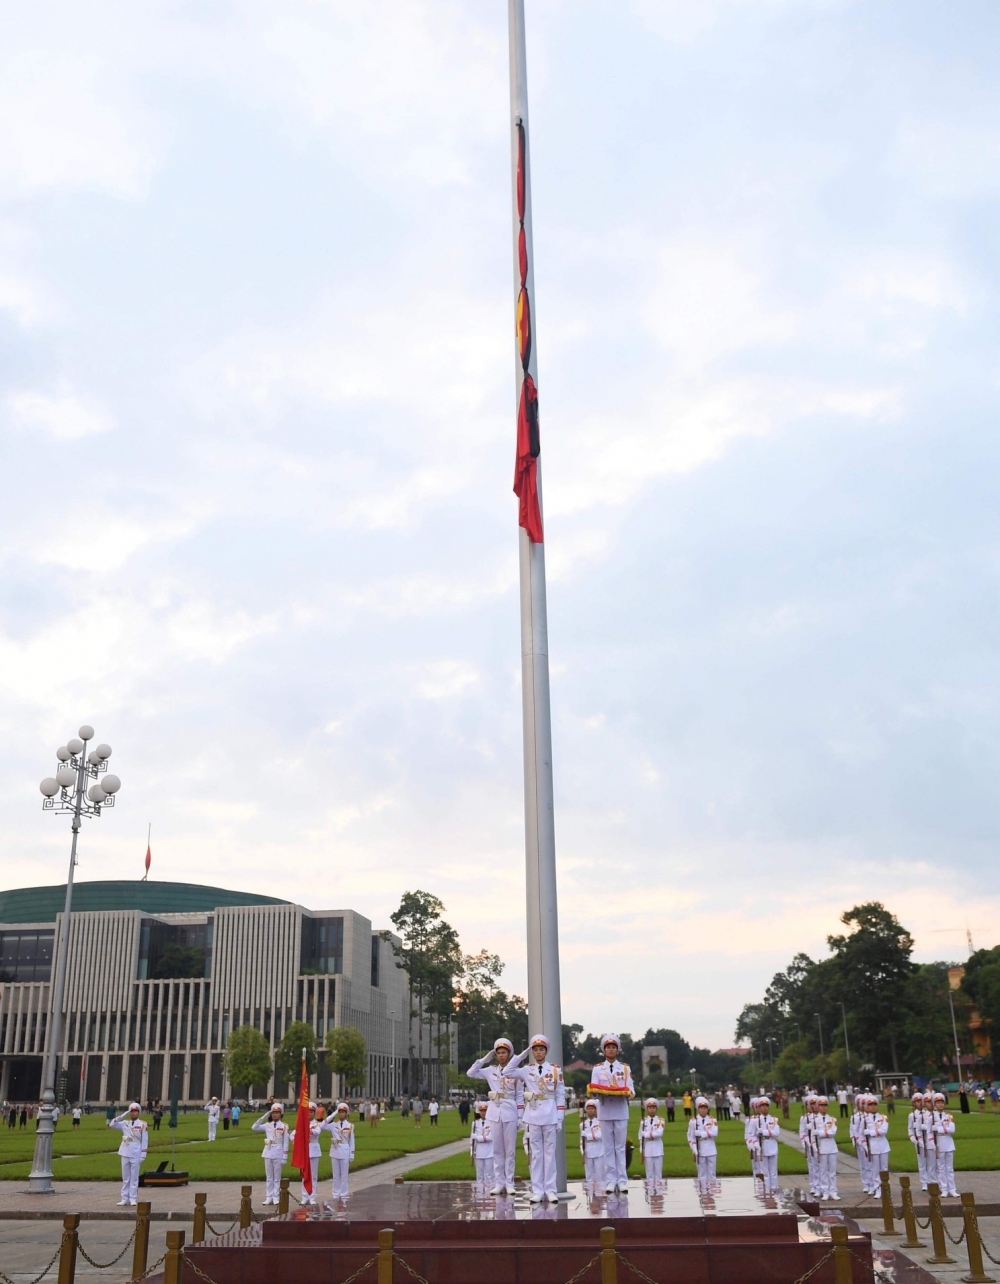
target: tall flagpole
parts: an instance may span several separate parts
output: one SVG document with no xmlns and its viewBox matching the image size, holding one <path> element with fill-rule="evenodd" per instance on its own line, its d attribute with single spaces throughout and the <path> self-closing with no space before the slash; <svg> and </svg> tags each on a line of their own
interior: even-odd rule
<svg viewBox="0 0 1000 1284">
<path fill-rule="evenodd" d="M 517 320 L 515 354 L 518 401 L 519 448 L 517 493 L 521 496 L 521 526 L 519 531 L 521 646 L 525 795 L 525 829 L 529 1034 L 544 1033 L 549 1040 L 551 1062 L 563 1065 L 553 794 L 552 749 L 544 547 L 541 536 L 541 484 L 537 421 L 537 349 L 534 339 L 534 297 L 529 134 L 524 11 L 524 0 L 508 0 L 509 18 L 515 307 Z M 566 1191 L 566 1145 L 556 1146 L 558 1189 Z"/>
</svg>

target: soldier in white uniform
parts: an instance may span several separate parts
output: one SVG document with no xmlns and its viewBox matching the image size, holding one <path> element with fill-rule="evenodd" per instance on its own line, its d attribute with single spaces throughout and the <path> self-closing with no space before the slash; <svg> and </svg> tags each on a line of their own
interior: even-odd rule
<svg viewBox="0 0 1000 1284">
<path fill-rule="evenodd" d="M 108 1121 L 108 1127 L 115 1128 L 123 1134 L 118 1153 L 121 1159 L 122 1179 L 120 1206 L 135 1206 L 137 1201 L 138 1182 L 141 1164 L 147 1153 L 148 1145 L 148 1127 L 140 1117 L 141 1111 L 140 1103 L 132 1102 L 128 1111 Z"/>
<path fill-rule="evenodd" d="M 309 1132 L 309 1152 L 312 1188 L 311 1193 L 306 1191 L 303 1181 L 301 1205 L 315 1205 L 318 1188 L 318 1174 L 321 1155 L 320 1135 L 324 1128 L 323 1123 L 316 1118 L 317 1108 L 316 1103 L 310 1101 L 308 1106 L 310 1115 Z M 296 1130 L 292 1129 L 290 1133 L 290 1141 L 294 1143 Z"/>
<path fill-rule="evenodd" d="M 926 1145 L 925 1168 L 928 1183 L 938 1182 L 938 1153 L 937 1144 L 938 1136 L 933 1129 L 933 1118 L 934 1100 L 932 1091 L 926 1091 L 922 1097 L 922 1119 L 924 1128 Z"/>
<path fill-rule="evenodd" d="M 489 1086 L 489 1104 L 486 1117 L 493 1133 L 495 1184 L 490 1193 L 494 1195 L 513 1194 L 518 1123 L 523 1113 L 523 1084 L 512 1072 L 520 1063 L 526 1053 L 515 1060 L 513 1045 L 507 1038 L 498 1038 L 495 1043 L 492 1053 L 475 1061 L 467 1073 L 470 1078 L 484 1080 Z M 492 1055 L 498 1061 L 496 1066 L 486 1065 Z"/>
<path fill-rule="evenodd" d="M 953 1116 L 944 1109 L 945 1098 L 943 1093 L 937 1092 L 933 1097 L 932 1127 L 935 1140 L 937 1159 L 936 1172 L 941 1194 L 947 1196 L 958 1197 L 954 1171 L 955 1143 L 954 1139 L 955 1123 Z"/>
<path fill-rule="evenodd" d="M 219 1102 L 217 1097 L 213 1096 L 205 1107 L 208 1117 L 208 1140 L 213 1142 L 216 1138 L 216 1133 L 221 1111 Z"/>
<path fill-rule="evenodd" d="M 717 1151 L 716 1138 L 719 1130 L 718 1123 L 710 1114 L 708 1100 L 703 1096 L 697 1096 L 695 1104 L 695 1114 L 688 1123 L 687 1140 L 696 1161 L 698 1179 L 702 1184 L 716 1179 Z"/>
<path fill-rule="evenodd" d="M 470 1139 L 470 1150 L 476 1174 L 475 1185 L 483 1189 L 489 1189 L 493 1184 L 494 1176 L 492 1127 L 486 1118 L 488 1103 L 484 1101 L 476 1104 L 476 1115 L 473 1121 Z"/>
<path fill-rule="evenodd" d="M 850 1117 L 849 1136 L 854 1145 L 859 1165 L 859 1172 L 862 1190 L 869 1194 L 871 1185 L 871 1157 L 865 1133 L 865 1126 L 867 1093 L 856 1092 L 853 1100 L 854 1114 Z"/>
<path fill-rule="evenodd" d="M 819 1174 L 819 1152 L 817 1141 L 818 1096 L 810 1091 L 804 1099 L 804 1109 L 799 1121 L 799 1135 L 807 1162 L 810 1194 L 815 1197 L 821 1197 L 821 1184 Z"/>
<path fill-rule="evenodd" d="M 630 1066 L 617 1060 L 621 1044 L 616 1034 L 607 1033 L 601 1039 L 601 1049 L 606 1061 L 594 1066 L 588 1091 L 598 1101 L 598 1118 L 601 1124 L 604 1150 L 605 1188 L 607 1195 L 617 1191 L 628 1194 L 628 1180 L 625 1157 L 625 1149 L 630 1099 L 635 1096 Z"/>
<path fill-rule="evenodd" d="M 888 1170 L 889 1162 L 890 1144 L 888 1140 L 889 1121 L 887 1116 L 878 1112 L 878 1102 L 876 1097 L 867 1094 L 865 1102 L 865 1111 L 862 1132 L 870 1158 L 869 1171 L 870 1186 L 866 1188 L 871 1195 L 879 1195 L 881 1187 L 880 1172 Z"/>
<path fill-rule="evenodd" d="M 640 1123 L 638 1135 L 640 1153 L 644 1163 L 646 1181 L 656 1186 L 661 1182 L 664 1150 L 663 1138 L 665 1122 L 658 1114 L 658 1101 L 654 1096 L 645 1100 L 645 1114 Z"/>
<path fill-rule="evenodd" d="M 553 1201 L 557 1200 L 557 1186 L 555 1152 L 557 1134 L 562 1134 L 565 1110 L 565 1092 L 561 1067 L 552 1065 L 547 1058 L 549 1043 L 546 1035 L 536 1034 L 529 1043 L 530 1061 L 511 1072 L 523 1083 L 524 1119 L 530 1152 L 531 1202 Z"/>
<path fill-rule="evenodd" d="M 585 1103 L 583 1120 L 580 1125 L 580 1148 L 584 1159 L 585 1181 L 591 1193 L 603 1191 L 604 1181 L 603 1143 L 601 1125 L 597 1117 L 597 1102 L 589 1098 Z"/>
<path fill-rule="evenodd" d="M 818 1156 L 818 1190 L 820 1198 L 830 1200 L 838 1199 L 837 1178 L 838 1149 L 836 1140 L 837 1120 L 829 1114 L 829 1100 L 827 1096 L 822 1095 L 817 1098 L 817 1110 L 814 1132 Z"/>
<path fill-rule="evenodd" d="M 925 1123 L 923 1107 L 923 1094 L 918 1090 L 911 1095 L 911 1110 L 907 1120 L 907 1130 L 908 1136 L 915 1149 L 920 1184 L 922 1190 L 926 1191 L 928 1182 L 927 1169 L 927 1128 Z"/>
<path fill-rule="evenodd" d="M 263 1116 L 252 1125 L 252 1130 L 265 1133 L 265 1140 L 262 1153 L 265 1169 L 266 1191 L 265 1205 L 275 1205 L 279 1204 L 280 1186 L 283 1166 L 287 1159 L 290 1139 L 289 1129 L 283 1118 L 283 1107 L 280 1102 L 274 1102 L 269 1113 Z"/>
<path fill-rule="evenodd" d="M 355 1127 L 349 1120 L 349 1105 L 340 1101 L 334 1114 L 321 1125 L 321 1131 L 331 1132 L 330 1155 L 332 1170 L 332 1194 L 335 1199 L 346 1199 L 349 1194 L 349 1166 L 355 1155 Z"/>
<path fill-rule="evenodd" d="M 756 1099 L 756 1112 L 747 1122 L 745 1129 L 745 1140 L 752 1156 L 758 1159 L 758 1174 L 763 1181 L 766 1194 L 778 1191 L 778 1174 L 777 1170 L 779 1121 L 770 1116 L 770 1100 L 766 1095 Z"/>
</svg>

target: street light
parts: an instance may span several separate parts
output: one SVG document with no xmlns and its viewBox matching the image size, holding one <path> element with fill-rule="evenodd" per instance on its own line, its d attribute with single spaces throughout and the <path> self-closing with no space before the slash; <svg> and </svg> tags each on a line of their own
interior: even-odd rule
<svg viewBox="0 0 1000 1284">
<path fill-rule="evenodd" d="M 819 1013 L 815 1013 L 819 1029 L 820 1052 L 821 1058 L 825 1058 L 825 1054 L 823 1044 L 823 1037 L 821 1017 Z M 828 1095 L 828 1086 L 826 1073 L 823 1074 L 824 1089 L 824 1095 Z"/>
<path fill-rule="evenodd" d="M 774 1076 L 773 1053 L 773 1037 L 769 1036 L 766 1039 L 769 1050 L 770 1064 L 772 1087 L 772 1092 L 774 1091 L 775 1083 Z"/>
<path fill-rule="evenodd" d="M 843 1001 L 841 1001 L 844 1033 L 845 1051 L 847 1066 L 848 1082 L 852 1081 L 849 1046 L 848 1039 L 848 1031 L 846 1015 L 846 1010 Z"/>
<path fill-rule="evenodd" d="M 395 1084 L 396 1080 L 395 1063 L 395 1009 L 389 1011 L 391 1030 L 391 1043 L 392 1051 L 390 1065 L 390 1097 L 395 1100 Z"/>
<path fill-rule="evenodd" d="M 960 1091 L 963 1085 L 963 1075 L 961 1065 L 961 1056 L 954 1008 L 953 993 L 949 987 L 949 999 L 956 1056 L 956 1077 Z"/>
<path fill-rule="evenodd" d="M 55 988 L 52 997 L 52 1013 L 43 1065 L 43 1093 L 38 1113 L 32 1170 L 29 1175 L 29 1193 L 54 1193 L 52 1183 L 52 1141 L 55 1124 L 55 1079 L 60 1047 L 74 869 L 77 862 L 77 845 L 82 817 L 100 817 L 102 807 L 113 807 L 121 782 L 117 776 L 107 772 L 107 761 L 112 752 L 110 745 L 100 744 L 85 757 L 86 744 L 94 738 L 93 727 L 83 725 L 77 736 L 55 751 L 59 764 L 56 775 L 42 780 L 39 787 L 43 797 L 43 810 L 72 814 L 72 844 L 64 907 L 56 956 Z M 84 791 L 90 779 L 92 784 Z"/>
</svg>

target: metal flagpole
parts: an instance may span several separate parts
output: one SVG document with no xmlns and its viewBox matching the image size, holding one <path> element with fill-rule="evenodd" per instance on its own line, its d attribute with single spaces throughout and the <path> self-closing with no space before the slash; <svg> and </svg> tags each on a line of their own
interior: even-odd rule
<svg viewBox="0 0 1000 1284">
<path fill-rule="evenodd" d="M 529 1034 L 544 1033 L 549 1040 L 549 1058 L 555 1065 L 563 1065 L 553 796 L 552 751 L 544 543 L 533 541 L 523 527 L 519 529 L 523 731 L 524 743 L 527 940 Z M 524 9 L 523 0 L 508 0 L 510 68 L 515 301 L 525 288 L 532 332 L 534 328 L 534 297 L 530 167 Z M 537 346 L 532 337 L 526 371 L 516 344 L 516 387 L 521 395 L 525 373 L 537 384 Z M 566 1145 L 556 1145 L 558 1191 L 566 1192 Z M 518 209 L 518 160 L 523 138 L 523 199 Z M 526 275 L 523 271 L 519 239 L 523 227 Z M 537 491 L 541 505 L 540 460 L 536 460 Z"/>
</svg>

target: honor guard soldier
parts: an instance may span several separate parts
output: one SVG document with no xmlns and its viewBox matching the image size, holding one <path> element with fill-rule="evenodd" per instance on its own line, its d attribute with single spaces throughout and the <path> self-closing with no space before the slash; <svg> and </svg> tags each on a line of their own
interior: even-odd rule
<svg viewBox="0 0 1000 1284">
<path fill-rule="evenodd" d="M 600 1048 L 606 1060 L 594 1066 L 587 1095 L 597 1098 L 598 1106 L 598 1118 L 601 1124 L 604 1149 L 605 1193 L 611 1194 L 617 1191 L 628 1194 L 628 1180 L 625 1156 L 625 1148 L 629 1111 L 629 1101 L 635 1096 L 630 1066 L 618 1060 L 621 1044 L 616 1034 L 604 1034 Z"/>
<path fill-rule="evenodd" d="M 513 1073 L 525 1054 L 515 1060 L 513 1044 L 507 1038 L 498 1038 L 494 1044 L 492 1053 L 475 1061 L 467 1073 L 468 1077 L 485 1081 L 489 1087 L 486 1120 L 490 1124 L 493 1137 L 495 1184 L 490 1193 L 494 1195 L 514 1194 L 515 1153 L 518 1125 L 523 1112 L 523 1084 Z M 491 1057 L 495 1057 L 497 1066 L 487 1065 Z"/>
<path fill-rule="evenodd" d="M 646 1181 L 658 1186 L 662 1179 L 662 1173 L 664 1150 L 663 1136 L 664 1132 L 664 1120 L 658 1115 L 658 1103 L 656 1097 L 650 1097 L 645 1102 L 645 1114 L 640 1122 L 638 1134 L 640 1153 L 644 1163 Z"/>
<path fill-rule="evenodd" d="M 208 1116 L 208 1140 L 213 1142 L 216 1138 L 216 1132 L 221 1112 L 221 1108 L 217 1097 L 213 1096 L 207 1104 L 205 1108 Z"/>
<path fill-rule="evenodd" d="M 700 1183 L 714 1181 L 716 1177 L 717 1151 L 716 1138 L 719 1130 L 718 1123 L 709 1113 L 709 1104 L 705 1096 L 697 1096 L 695 1103 L 695 1113 L 688 1125 L 687 1137 L 688 1143 L 696 1160 L 697 1176 Z"/>
<path fill-rule="evenodd" d="M 819 1174 L 819 1152 L 817 1141 L 816 1124 L 819 1112 L 819 1098 L 813 1093 L 809 1093 L 804 1100 L 805 1109 L 799 1119 L 799 1135 L 807 1162 L 810 1194 L 816 1197 L 821 1197 L 821 1184 Z"/>
<path fill-rule="evenodd" d="M 319 1164 L 321 1156 L 320 1135 L 324 1128 L 324 1124 L 316 1119 L 317 1108 L 316 1103 L 310 1101 L 308 1107 L 310 1116 L 309 1129 L 309 1153 L 312 1183 L 311 1193 L 306 1191 L 303 1183 L 301 1205 L 312 1205 L 316 1203 L 316 1196 L 318 1188 L 318 1176 Z M 289 1135 L 294 1144 L 296 1130 L 292 1129 Z"/>
<path fill-rule="evenodd" d="M 928 1148 L 927 1143 L 927 1124 L 924 1117 L 923 1094 L 918 1090 L 913 1093 L 911 1099 L 911 1110 L 907 1120 L 907 1130 L 908 1136 L 915 1149 L 921 1190 L 926 1191 L 928 1186 L 927 1163 Z"/>
<path fill-rule="evenodd" d="M 922 1097 L 922 1117 L 924 1129 L 926 1150 L 925 1167 L 928 1183 L 938 1181 L 938 1163 L 937 1136 L 933 1129 L 934 1095 L 932 1091 L 925 1091 Z"/>
<path fill-rule="evenodd" d="M 483 1101 L 477 1103 L 473 1120 L 470 1141 L 470 1150 L 476 1173 L 476 1186 L 488 1190 L 493 1184 L 494 1174 L 492 1127 L 486 1118 L 488 1103 Z"/>
<path fill-rule="evenodd" d="M 283 1118 L 283 1106 L 276 1101 L 271 1107 L 270 1112 L 262 1117 L 252 1125 L 252 1130 L 265 1133 L 265 1140 L 262 1155 L 265 1167 L 266 1192 L 265 1205 L 277 1205 L 279 1201 L 282 1169 L 287 1159 L 290 1139 L 289 1129 Z"/>
<path fill-rule="evenodd" d="M 584 1159 L 585 1179 L 591 1193 L 595 1194 L 604 1189 L 604 1171 L 602 1129 L 597 1116 L 597 1102 L 592 1099 L 587 1099 L 584 1108 L 584 1116 L 580 1126 L 580 1148 Z"/>
<path fill-rule="evenodd" d="M 119 1130 L 123 1135 L 118 1151 L 121 1161 L 122 1181 L 120 1206 L 136 1206 L 140 1168 L 148 1148 L 148 1127 L 140 1117 L 141 1111 L 140 1103 L 132 1102 L 127 1112 L 109 1120 L 107 1126 Z"/>
<path fill-rule="evenodd" d="M 935 1092 L 933 1098 L 932 1127 L 935 1141 L 937 1162 L 936 1166 L 937 1180 L 942 1195 L 958 1197 L 954 1173 L 955 1143 L 954 1139 L 955 1123 L 953 1116 L 944 1109 L 946 1103 L 943 1093 Z"/>
<path fill-rule="evenodd" d="M 878 1102 L 876 1097 L 870 1094 L 866 1098 L 862 1129 L 862 1137 L 865 1142 L 869 1159 L 868 1175 L 870 1184 L 866 1189 L 871 1195 L 878 1195 L 881 1187 L 880 1178 L 881 1171 L 888 1171 L 890 1147 L 888 1136 L 889 1122 L 887 1116 L 878 1113 Z"/>
<path fill-rule="evenodd" d="M 563 1131 L 565 1107 L 565 1092 L 561 1067 L 553 1065 L 547 1059 L 549 1042 L 545 1034 L 536 1034 L 529 1043 L 530 1061 L 511 1072 L 523 1083 L 524 1120 L 529 1150 L 532 1192 L 530 1198 L 532 1202 L 554 1201 L 558 1198 L 555 1151 L 557 1134 Z"/>
<path fill-rule="evenodd" d="M 836 1140 L 837 1120 L 829 1114 L 829 1097 L 822 1095 L 817 1098 L 817 1113 L 815 1117 L 814 1132 L 818 1158 L 817 1162 L 818 1192 L 820 1198 L 830 1200 L 839 1199 L 837 1184 L 838 1149 Z"/>
<path fill-rule="evenodd" d="M 349 1167 L 355 1156 L 355 1129 L 349 1118 L 350 1109 L 346 1102 L 340 1102 L 330 1118 L 321 1125 L 321 1130 L 330 1132 L 331 1138 L 329 1153 L 332 1167 L 332 1198 L 345 1200 L 349 1193 Z"/>
<path fill-rule="evenodd" d="M 854 1113 L 851 1118 L 849 1128 L 850 1139 L 854 1144 L 859 1165 L 859 1172 L 862 1190 L 870 1194 L 871 1180 L 871 1160 L 867 1142 L 864 1136 L 867 1094 L 858 1091 L 853 1099 Z"/>
<path fill-rule="evenodd" d="M 778 1120 L 770 1116 L 770 1100 L 766 1095 L 756 1099 L 756 1114 L 749 1119 L 745 1128 L 745 1139 L 752 1156 L 758 1158 L 758 1174 L 763 1182 L 766 1194 L 778 1191 L 778 1177 L 777 1166 L 780 1125 Z"/>
</svg>

